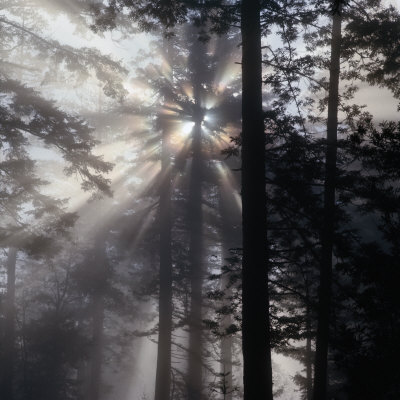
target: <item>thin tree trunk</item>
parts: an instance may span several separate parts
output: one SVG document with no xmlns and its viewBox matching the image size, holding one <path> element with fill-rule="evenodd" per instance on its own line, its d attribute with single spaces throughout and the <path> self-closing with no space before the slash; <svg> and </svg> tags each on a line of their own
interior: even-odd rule
<svg viewBox="0 0 400 400">
<path fill-rule="evenodd" d="M 233 342 L 232 335 L 225 335 L 221 339 L 221 362 L 220 371 L 223 385 L 222 386 L 222 392 L 224 400 L 232 400 L 233 390 L 232 358 L 233 348 Z M 224 293 L 227 299 L 232 296 L 232 289 L 228 287 L 229 283 L 229 275 L 224 274 L 221 283 L 221 289 Z M 232 323 L 232 314 L 224 315 L 221 325 L 224 332 Z M 229 300 L 224 300 L 226 306 Z"/>
<path fill-rule="evenodd" d="M 306 316 L 306 330 L 307 334 L 306 343 L 306 360 L 305 358 L 306 366 L 306 392 L 307 400 L 312 400 L 313 393 L 312 374 L 312 366 L 313 362 L 312 355 L 312 343 L 311 322 L 310 307 L 311 306 L 307 305 Z"/>
<path fill-rule="evenodd" d="M 90 372 L 89 391 L 89 400 L 98 400 L 100 397 L 101 375 L 101 371 L 103 354 L 103 334 L 104 312 L 104 300 L 102 295 L 96 295 L 94 302 L 93 327 L 93 334 L 92 343 L 93 347 L 92 352 Z"/>
<path fill-rule="evenodd" d="M 221 343 L 221 372 L 223 375 L 223 400 L 232 400 L 233 392 L 233 386 L 232 363 L 232 357 L 233 343 L 231 334 L 222 338 Z M 226 322 L 229 323 L 232 318 L 228 316 L 226 319 Z"/>
<path fill-rule="evenodd" d="M 244 400 L 272 400 L 272 374 L 270 340 L 268 276 L 268 259 L 266 206 L 265 169 L 265 138 L 262 103 L 261 31 L 260 22 L 260 5 L 258 1 L 248 0 L 243 0 L 241 7 L 242 59 L 242 171 L 243 237 L 242 296 L 243 315 L 242 320 Z"/>
<path fill-rule="evenodd" d="M 13 400 L 14 396 L 13 388 L 14 384 L 15 343 L 15 320 L 16 316 L 15 303 L 15 291 L 16 269 L 17 248 L 10 247 L 8 251 L 7 266 L 7 288 L 5 314 L 5 326 L 3 348 L 2 373 L 1 392 L 1 399 Z"/>
<path fill-rule="evenodd" d="M 101 375 L 102 375 L 103 348 L 104 344 L 104 293 L 106 285 L 106 265 L 105 242 L 103 235 L 101 233 L 95 243 L 95 265 L 97 269 L 96 280 L 95 284 L 97 285 L 93 297 L 92 347 L 92 350 L 90 364 L 90 371 L 88 393 L 88 400 L 99 400 L 102 381 Z"/>
<path fill-rule="evenodd" d="M 233 344 L 232 335 L 226 335 L 221 338 L 221 368 L 220 373 L 222 374 L 223 384 L 222 391 L 224 400 L 232 400 L 233 390 L 232 360 Z M 228 287 L 229 283 L 229 275 L 224 274 L 221 283 L 221 290 L 225 293 L 225 297 L 228 299 L 232 294 L 232 289 Z M 229 315 L 225 315 L 222 321 L 222 328 L 225 330 L 233 323 L 231 314 L 227 314 Z M 226 305 L 229 300 L 225 300 L 224 300 Z M 225 255 L 228 257 L 228 254 Z"/>
<path fill-rule="evenodd" d="M 163 121 L 161 166 L 162 182 L 160 189 L 159 218 L 160 228 L 160 247 L 159 252 L 160 256 L 159 285 L 159 324 L 158 347 L 155 392 L 155 400 L 169 400 L 171 392 L 171 345 L 172 323 L 172 267 L 171 244 L 171 159 L 169 144 L 169 128 L 165 120 Z M 164 41 L 164 47 L 170 48 L 171 44 Z M 168 53 L 165 58 L 168 60 Z"/>
<path fill-rule="evenodd" d="M 328 359 L 329 329 L 331 309 L 332 263 L 334 232 L 335 194 L 335 183 L 337 152 L 337 135 L 339 92 L 340 60 L 341 32 L 341 20 L 340 9 L 333 16 L 331 47 L 331 56 L 328 110 L 327 133 L 326 168 L 324 190 L 324 221 L 322 231 L 322 251 L 320 277 L 318 317 L 316 344 L 315 374 L 314 381 L 314 400 L 325 400 L 327 397 L 328 375 Z"/>
<path fill-rule="evenodd" d="M 87 377 L 88 369 L 85 360 L 81 360 L 79 363 L 77 371 L 77 399 L 80 400 L 86 400 L 87 398 L 86 393 L 87 395 L 87 385 L 88 381 Z"/>
<path fill-rule="evenodd" d="M 189 347 L 188 370 L 188 400 L 200 400 L 202 396 L 202 294 L 203 272 L 203 238 L 202 225 L 203 221 L 202 214 L 202 166 L 201 143 L 201 121 L 196 121 L 193 131 L 193 140 L 192 145 L 193 153 L 190 180 L 189 209 L 190 238 L 189 251 L 191 296 L 190 303 L 189 328 Z"/>
</svg>

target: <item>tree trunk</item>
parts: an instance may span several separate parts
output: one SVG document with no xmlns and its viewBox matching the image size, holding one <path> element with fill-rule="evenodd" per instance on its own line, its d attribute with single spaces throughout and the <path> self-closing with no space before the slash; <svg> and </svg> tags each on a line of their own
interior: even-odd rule
<svg viewBox="0 0 400 400">
<path fill-rule="evenodd" d="M 88 400 L 99 400 L 100 396 L 100 390 L 102 382 L 101 376 L 102 372 L 103 351 L 104 341 L 104 300 L 106 284 L 106 265 L 105 242 L 103 235 L 100 234 L 95 243 L 95 256 L 94 260 L 97 270 L 95 276 L 96 286 L 93 298 L 92 343 L 92 349 L 90 363 L 90 372 L 88 388 Z"/>
<path fill-rule="evenodd" d="M 327 134 L 326 167 L 324 190 L 324 221 L 322 231 L 322 248 L 320 278 L 317 333 L 316 342 L 315 376 L 314 381 L 314 400 L 325 400 L 327 396 L 328 377 L 327 373 L 328 359 L 329 330 L 331 307 L 332 266 L 334 231 L 335 193 L 335 184 L 337 149 L 337 135 L 339 92 L 340 60 L 341 32 L 341 20 L 340 9 L 333 16 L 331 47 L 331 56 L 329 89 Z"/>
<path fill-rule="evenodd" d="M 241 7 L 242 59 L 242 200 L 243 208 L 242 217 L 243 233 L 242 300 L 243 314 L 242 321 L 244 400 L 272 400 L 272 374 L 270 340 L 269 310 L 268 273 L 268 260 L 265 173 L 265 137 L 262 104 L 262 84 L 260 6 L 258 1 L 248 0 L 243 0 Z"/>
<path fill-rule="evenodd" d="M 221 366 L 220 373 L 223 375 L 221 376 L 223 383 L 222 389 L 223 399 L 226 400 L 232 400 L 233 390 L 232 360 L 233 344 L 232 335 L 224 335 L 221 339 Z M 221 285 L 221 289 L 224 293 L 225 297 L 224 301 L 227 306 L 229 299 L 232 295 L 232 289 L 228 287 L 229 283 L 229 274 L 224 274 L 222 278 Z M 225 315 L 221 323 L 223 331 L 225 330 L 233 323 L 231 314 L 227 314 L 229 315 Z M 229 248 L 225 247 L 225 253 L 225 257 L 229 257 L 228 251 L 226 251 Z"/>
<path fill-rule="evenodd" d="M 306 360 L 305 358 L 306 366 L 306 395 L 307 400 L 312 400 L 313 393 L 312 376 L 312 366 L 313 362 L 312 355 L 312 341 L 311 322 L 310 307 L 311 306 L 307 305 L 306 316 L 306 330 L 307 334 L 306 343 Z"/>
<path fill-rule="evenodd" d="M 15 321 L 16 317 L 15 302 L 15 291 L 16 269 L 17 248 L 10 247 L 8 251 L 7 266 L 7 289 L 5 309 L 5 324 L 3 348 L 2 371 L 1 394 L 1 399 L 13 400 L 14 396 L 13 388 L 14 384 L 14 373 L 15 351 Z"/>
<path fill-rule="evenodd" d="M 202 396 L 202 310 L 203 254 L 202 209 L 202 166 L 201 143 L 201 121 L 196 121 L 193 131 L 193 140 L 192 145 L 193 153 L 190 180 L 189 209 L 190 239 L 189 259 L 190 267 L 190 277 L 191 293 L 189 323 L 189 347 L 188 370 L 188 400 L 200 400 Z"/>
<path fill-rule="evenodd" d="M 161 166 L 162 182 L 160 188 L 159 219 L 160 229 L 160 247 L 159 252 L 160 256 L 159 285 L 159 325 L 158 348 L 155 392 L 155 400 L 169 400 L 171 391 L 171 346 L 172 324 L 172 267 L 171 244 L 171 159 L 169 144 L 169 127 L 164 119 L 162 129 L 162 153 Z M 164 42 L 164 47 L 170 48 L 170 43 Z M 168 60 L 168 53 L 165 58 Z"/>
<path fill-rule="evenodd" d="M 204 118 L 204 112 L 201 99 L 202 85 L 205 81 L 206 63 L 206 52 L 205 45 L 198 40 L 198 29 L 192 26 L 188 29 L 188 38 L 192 41 L 189 58 L 189 66 L 191 73 L 191 82 L 193 86 L 193 93 L 194 101 L 192 118 L 195 124 L 192 131 L 192 160 L 190 176 L 188 214 L 188 222 L 190 226 L 189 251 L 190 281 L 191 291 L 189 321 L 189 343 L 188 366 L 188 400 L 200 400 L 202 396 L 202 351 L 203 347 L 202 328 L 202 301 L 203 271 L 203 224 L 202 201 L 203 164 L 202 145 L 202 122 Z"/>
<path fill-rule="evenodd" d="M 233 386 L 232 363 L 232 353 L 233 347 L 232 336 L 230 335 L 228 336 L 224 336 L 221 340 L 221 374 L 223 374 L 223 389 L 222 391 L 224 400 L 232 400 L 233 392 Z M 229 326 L 231 321 L 231 317 L 227 316 L 226 320 L 227 326 Z"/>
<path fill-rule="evenodd" d="M 88 391 L 87 387 L 88 381 L 88 376 L 87 378 L 88 370 L 86 360 L 81 360 L 79 363 L 77 370 L 77 400 L 87 400 L 87 395 Z"/>
<path fill-rule="evenodd" d="M 101 375 L 101 370 L 103 354 L 103 334 L 104 312 L 104 300 L 102 295 L 96 295 L 94 302 L 93 327 L 92 350 L 91 363 L 89 387 L 89 400 L 98 400 L 100 397 Z"/>
</svg>

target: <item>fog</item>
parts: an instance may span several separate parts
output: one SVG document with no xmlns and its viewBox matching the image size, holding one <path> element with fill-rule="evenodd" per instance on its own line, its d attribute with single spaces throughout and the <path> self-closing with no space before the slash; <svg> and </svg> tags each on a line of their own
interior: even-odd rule
<svg viewBox="0 0 400 400">
<path fill-rule="evenodd" d="M 144 2 L 88 0 L 0 0 L 0 212 L 0 398 L 7 400 L 214 400 L 260 399 L 293 400 L 355 399 L 360 398 L 393 399 L 400 394 L 397 378 L 385 367 L 400 326 L 394 284 L 397 278 L 399 224 L 398 181 L 399 132 L 398 125 L 399 32 L 394 28 L 400 20 L 396 2 L 363 0 L 359 2 L 267 1 L 256 12 L 262 23 L 253 33 L 245 23 L 247 2 Z M 319 397 L 319 345 L 326 339 L 324 397 Z M 336 112 L 333 86 L 335 37 L 339 42 Z M 368 381 L 380 367 L 375 386 L 361 388 L 364 377 Z M 330 139 L 329 116 L 336 113 L 334 142 Z M 335 18 L 340 18 L 342 37 L 334 33 Z M 261 129 L 261 144 L 248 149 Z M 335 146 L 335 162 L 329 161 L 329 146 Z M 259 92 L 247 88 L 259 78 Z M 258 48 L 260 56 L 257 67 L 251 60 Z M 262 376 L 254 385 L 248 376 Z M 259 41 L 248 39 L 257 30 Z M 333 192 L 331 209 L 326 193 Z M 327 334 L 320 333 L 325 322 Z M 329 179 L 330 163 L 334 178 Z"/>
</svg>

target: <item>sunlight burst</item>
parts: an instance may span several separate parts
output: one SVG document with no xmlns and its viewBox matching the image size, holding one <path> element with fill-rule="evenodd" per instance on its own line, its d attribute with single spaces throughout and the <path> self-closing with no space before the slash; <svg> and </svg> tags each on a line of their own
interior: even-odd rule
<svg viewBox="0 0 400 400">
<path fill-rule="evenodd" d="M 187 121 L 189 122 L 185 122 L 182 124 L 182 128 L 180 130 L 180 135 L 183 137 L 187 137 L 192 131 L 195 124 L 193 121 Z"/>
</svg>

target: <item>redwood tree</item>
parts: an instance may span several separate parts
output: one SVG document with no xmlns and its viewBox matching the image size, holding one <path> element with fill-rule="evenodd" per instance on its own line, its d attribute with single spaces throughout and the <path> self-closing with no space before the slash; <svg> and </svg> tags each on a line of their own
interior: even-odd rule
<svg viewBox="0 0 400 400">
<path fill-rule="evenodd" d="M 243 312 L 242 321 L 244 385 L 244 400 L 260 399 L 272 400 L 272 374 L 270 340 L 268 276 L 267 217 L 265 177 L 265 137 L 262 104 L 262 83 L 260 7 L 259 1 L 243 0 L 241 6 L 242 60 L 242 197 L 243 209 L 242 213 L 243 247 L 242 282 L 243 286 L 242 301 Z"/>
</svg>

